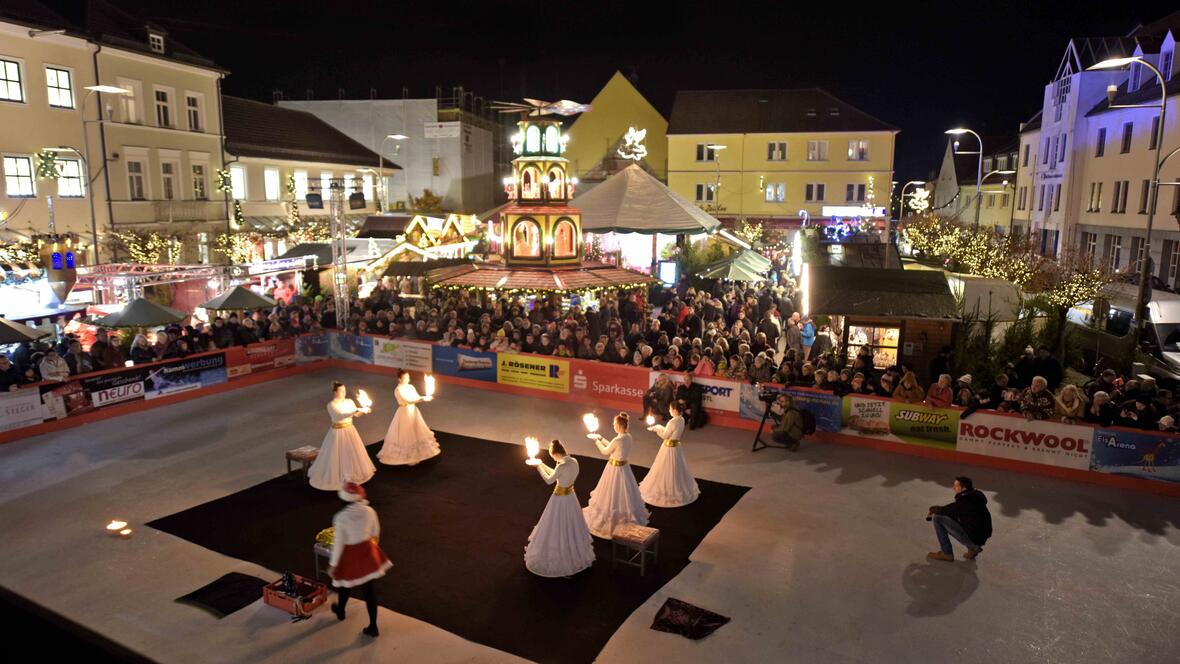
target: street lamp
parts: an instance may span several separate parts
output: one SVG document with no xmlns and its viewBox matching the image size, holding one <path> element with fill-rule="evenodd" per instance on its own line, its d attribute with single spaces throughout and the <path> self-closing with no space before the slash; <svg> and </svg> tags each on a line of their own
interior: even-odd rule
<svg viewBox="0 0 1180 664">
<path fill-rule="evenodd" d="M 720 212 L 719 196 L 720 186 L 720 161 L 718 153 L 728 148 L 728 145 L 711 143 L 704 146 L 714 152 L 713 159 L 716 165 L 716 172 L 714 189 L 713 193 L 714 197 L 713 205 L 717 212 Z"/>
<path fill-rule="evenodd" d="M 1113 70 L 1137 63 L 1149 69 L 1158 78 L 1161 89 L 1161 102 L 1156 104 L 1116 105 L 1113 101 L 1117 93 L 1117 86 L 1111 85 L 1107 90 L 1108 108 L 1159 108 L 1160 114 L 1155 139 L 1155 162 L 1151 186 L 1151 193 L 1144 244 L 1145 252 L 1139 275 L 1139 284 L 1135 316 L 1137 322 L 1138 342 L 1142 341 L 1142 334 L 1147 316 L 1147 304 L 1150 297 L 1151 251 L 1151 237 L 1158 196 L 1162 146 L 1166 117 L 1167 92 L 1166 81 L 1161 72 L 1148 61 L 1138 56 L 1119 58 L 1112 58 L 1092 65 L 1088 70 Z"/>
<path fill-rule="evenodd" d="M 379 172 L 380 188 L 384 197 L 384 204 L 378 212 L 383 213 L 387 211 L 388 205 L 388 192 L 383 170 L 383 153 L 386 140 L 393 140 L 399 142 L 406 140 L 408 137 L 402 134 L 388 134 L 383 138 L 378 151 L 379 157 Z M 400 145 L 395 146 L 395 155 L 400 151 Z"/>
<path fill-rule="evenodd" d="M 99 263 L 99 248 L 94 198 L 92 189 L 93 181 L 90 170 L 89 145 L 85 114 L 86 102 L 96 93 L 102 94 L 125 95 L 130 94 L 129 90 L 120 87 L 101 84 L 83 87 L 88 91 L 80 106 L 83 143 L 83 151 L 80 155 L 83 160 L 86 171 L 86 181 L 85 194 L 89 200 L 89 205 L 92 236 L 92 253 L 94 266 Z M 62 150 L 78 151 L 67 146 L 62 146 Z M 101 122 L 101 106 L 98 112 L 97 122 Z"/>
<path fill-rule="evenodd" d="M 890 261 L 890 256 L 893 250 L 893 225 L 889 215 L 887 213 L 885 221 L 885 235 L 884 260 L 883 267 L 888 268 Z M 912 180 L 902 185 L 899 195 L 899 209 L 898 222 L 900 222 L 904 215 L 904 198 L 906 188 L 915 185 L 926 185 L 925 181 Z"/>
<path fill-rule="evenodd" d="M 978 154 L 976 200 L 973 228 L 972 226 L 972 232 L 977 232 L 979 228 L 980 206 L 981 189 L 983 177 L 982 166 L 982 162 L 983 146 L 981 137 L 975 132 L 967 128 L 955 128 L 944 131 L 945 134 L 956 136 L 969 133 L 975 137 L 979 145 L 979 152 L 961 152 L 956 149 L 955 154 Z"/>
</svg>

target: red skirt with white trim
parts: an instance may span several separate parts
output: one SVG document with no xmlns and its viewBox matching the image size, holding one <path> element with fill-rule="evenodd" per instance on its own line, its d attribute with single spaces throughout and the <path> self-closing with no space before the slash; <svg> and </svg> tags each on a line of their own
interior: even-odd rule
<svg viewBox="0 0 1180 664">
<path fill-rule="evenodd" d="M 343 549 L 338 563 L 332 573 L 333 585 L 339 587 L 355 587 L 383 576 L 393 566 L 386 555 L 374 541 L 368 540 L 360 543 L 345 545 Z"/>
</svg>

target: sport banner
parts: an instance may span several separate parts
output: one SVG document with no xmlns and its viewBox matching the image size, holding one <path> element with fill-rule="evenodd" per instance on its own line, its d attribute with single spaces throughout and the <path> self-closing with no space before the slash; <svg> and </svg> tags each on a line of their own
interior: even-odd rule
<svg viewBox="0 0 1180 664">
<path fill-rule="evenodd" d="M 693 382 L 702 386 L 703 390 L 703 408 L 735 414 L 740 412 L 740 396 L 742 383 L 738 381 L 699 377 L 694 375 Z M 659 374 L 665 373 L 675 385 L 684 382 L 684 374 L 675 372 L 649 371 L 648 386 L 654 385 Z"/>
<path fill-rule="evenodd" d="M 432 372 L 432 353 L 431 344 L 424 342 L 408 341 L 375 337 L 371 337 L 373 344 L 373 361 L 375 365 L 425 372 Z"/>
<path fill-rule="evenodd" d="M 497 382 L 497 354 L 493 353 L 455 348 L 450 346 L 434 345 L 432 349 L 432 363 L 433 371 L 440 374 L 470 379 Z"/>
<path fill-rule="evenodd" d="M 40 389 L 26 388 L 13 391 L 0 392 L 0 432 L 34 425 L 42 423 L 46 418 L 43 412 L 43 403 Z"/>
<path fill-rule="evenodd" d="M 1095 471 L 1111 474 L 1130 476 L 1145 479 L 1180 482 L 1180 436 L 1170 436 L 1144 432 L 1108 429 L 1095 429 L 1094 434 L 1093 449 L 1090 468 Z"/>
<path fill-rule="evenodd" d="M 252 373 L 294 365 L 296 349 L 294 339 L 277 339 L 255 343 L 245 346 L 234 346 L 226 349 L 226 355 L 228 374 L 231 378 Z"/>
<path fill-rule="evenodd" d="M 1084 470 L 1090 467 L 1091 445 L 1095 430 L 1090 426 L 1069 425 L 1053 421 L 1033 420 L 987 412 L 977 412 L 958 422 L 957 450 L 990 456 Z"/>
<path fill-rule="evenodd" d="M 565 394 L 569 392 L 570 369 L 568 360 L 535 355 L 525 355 L 506 353 L 498 353 L 497 381 L 499 384 L 530 388 Z"/>
<path fill-rule="evenodd" d="M 144 380 L 144 398 L 150 400 L 227 382 L 228 375 L 224 353 L 204 355 L 147 367 L 147 376 Z"/>
<path fill-rule="evenodd" d="M 330 335 L 331 350 L 330 354 L 332 358 L 343 359 L 361 362 L 368 364 L 373 364 L 373 354 L 374 350 L 373 337 L 365 335 L 355 335 L 343 332 L 335 332 Z"/>
<path fill-rule="evenodd" d="M 959 420 L 959 410 L 932 407 L 922 404 L 910 404 L 898 402 L 889 402 L 889 427 L 892 434 L 904 442 L 953 449 L 955 445 Z"/>
<path fill-rule="evenodd" d="M 634 368 L 605 362 L 582 360 L 569 360 L 571 376 L 569 394 L 577 396 L 584 396 L 588 401 L 597 398 L 632 401 L 637 409 L 642 406 L 642 397 L 648 386 L 649 372 L 646 368 Z"/>
<path fill-rule="evenodd" d="M 328 359 L 331 352 L 329 338 L 330 334 L 307 334 L 296 337 L 296 363 L 305 363 Z"/>
</svg>

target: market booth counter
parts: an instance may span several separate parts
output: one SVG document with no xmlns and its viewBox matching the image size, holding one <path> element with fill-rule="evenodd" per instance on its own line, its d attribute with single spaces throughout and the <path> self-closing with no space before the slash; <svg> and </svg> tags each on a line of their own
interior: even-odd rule
<svg viewBox="0 0 1180 664">
<path fill-rule="evenodd" d="M 926 376 L 929 363 L 944 346 L 952 344 L 955 323 L 960 319 L 959 309 L 941 272 L 809 265 L 805 285 L 809 314 L 838 316 L 843 320 L 841 342 L 852 361 L 864 344 L 873 350 L 874 368 L 879 370 L 901 363 L 915 371 L 922 383 L 927 384 L 937 377 Z"/>
</svg>

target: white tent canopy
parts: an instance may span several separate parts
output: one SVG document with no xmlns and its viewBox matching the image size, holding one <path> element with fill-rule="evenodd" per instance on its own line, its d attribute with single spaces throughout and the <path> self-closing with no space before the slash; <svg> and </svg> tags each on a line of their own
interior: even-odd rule
<svg viewBox="0 0 1180 664">
<path fill-rule="evenodd" d="M 581 211 L 583 232 L 595 233 L 692 234 L 711 233 L 717 231 L 721 225 L 719 221 L 670 189 L 639 166 L 633 164 L 609 178 L 589 191 L 574 198 L 570 204 Z"/>
</svg>

